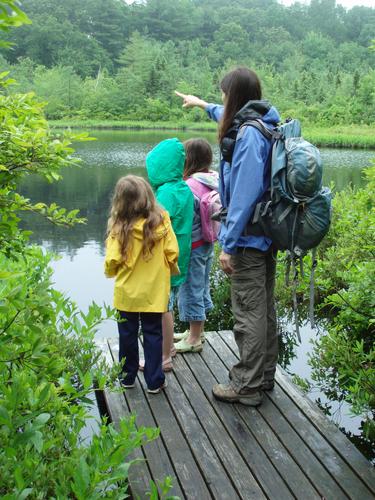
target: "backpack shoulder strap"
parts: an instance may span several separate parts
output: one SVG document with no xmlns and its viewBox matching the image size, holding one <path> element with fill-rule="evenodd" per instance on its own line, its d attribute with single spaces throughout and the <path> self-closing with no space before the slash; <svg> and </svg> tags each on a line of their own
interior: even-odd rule
<svg viewBox="0 0 375 500">
<path fill-rule="evenodd" d="M 250 120 L 243 123 L 240 128 L 238 135 L 239 139 L 242 135 L 244 126 L 250 126 L 256 128 L 266 139 L 271 140 L 277 140 L 281 138 L 282 134 L 281 133 L 274 129 L 270 129 L 266 127 L 262 120 L 258 119 L 253 119 L 255 120 Z"/>
<path fill-rule="evenodd" d="M 192 191 L 194 195 L 195 195 L 200 199 L 207 191 L 207 186 L 192 177 L 188 177 L 190 178 L 187 178 L 185 182 L 186 182 Z"/>
</svg>

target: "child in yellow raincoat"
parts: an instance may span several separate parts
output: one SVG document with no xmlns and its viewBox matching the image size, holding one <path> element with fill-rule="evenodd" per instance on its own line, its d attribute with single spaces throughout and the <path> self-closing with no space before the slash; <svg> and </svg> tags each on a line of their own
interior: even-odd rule
<svg viewBox="0 0 375 500">
<path fill-rule="evenodd" d="M 165 386 L 165 376 L 162 369 L 162 313 L 167 311 L 170 288 L 170 274 L 178 274 L 178 244 L 170 222 L 169 215 L 157 203 L 151 188 L 143 178 L 131 175 L 119 179 L 115 188 L 107 231 L 105 266 L 106 277 L 115 277 L 114 305 L 123 321 L 118 322 L 120 360 L 125 359 L 121 381 L 125 388 L 134 388 L 139 362 L 138 339 L 139 321 L 143 331 L 145 360 L 144 375 L 149 393 L 159 393 Z"/>
</svg>

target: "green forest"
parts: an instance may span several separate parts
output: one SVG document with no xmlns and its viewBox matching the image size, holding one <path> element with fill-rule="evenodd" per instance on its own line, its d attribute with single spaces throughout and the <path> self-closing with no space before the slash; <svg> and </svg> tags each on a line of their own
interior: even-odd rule
<svg viewBox="0 0 375 500">
<path fill-rule="evenodd" d="M 198 95 L 209 101 L 219 101 L 218 82 L 227 69 L 239 64 L 254 68 L 262 78 L 265 96 L 277 106 L 283 117 L 296 116 L 306 124 L 323 126 L 373 123 L 375 118 L 375 53 L 369 49 L 375 34 L 375 9 L 358 6 L 347 10 L 332 0 L 312 0 L 308 6 L 297 2 L 288 8 L 273 0 L 214 0 L 158 0 L 138 1 L 128 4 L 121 0 L 82 0 L 79 4 L 74 0 L 23 0 L 22 7 L 33 22 L 10 32 L 5 36 L 11 44 L 0 59 L 1 67 L 10 71 L 11 77 L 17 79 L 19 92 L 33 91 L 47 103 L 45 110 L 48 119 L 107 120 L 142 120 L 178 122 L 197 122 L 206 120 L 204 114 L 196 110 L 188 113 L 182 110 L 180 100 L 173 95 L 173 89 Z"/>
</svg>

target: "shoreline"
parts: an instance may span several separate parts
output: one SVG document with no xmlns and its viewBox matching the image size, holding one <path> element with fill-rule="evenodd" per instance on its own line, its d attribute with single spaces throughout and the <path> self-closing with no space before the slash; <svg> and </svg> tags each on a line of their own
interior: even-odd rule
<svg viewBox="0 0 375 500">
<path fill-rule="evenodd" d="M 91 120 L 75 120 L 50 120 L 48 123 L 52 129 L 90 130 L 143 131 L 172 131 L 193 132 L 216 133 L 217 129 L 216 123 L 208 122 L 184 122 L 180 123 L 172 122 L 131 121 Z M 365 125 L 348 125 L 344 126 L 338 125 L 333 127 L 305 126 L 302 125 L 303 135 L 306 139 L 319 147 L 345 148 L 360 149 L 375 149 L 375 126 Z"/>
</svg>

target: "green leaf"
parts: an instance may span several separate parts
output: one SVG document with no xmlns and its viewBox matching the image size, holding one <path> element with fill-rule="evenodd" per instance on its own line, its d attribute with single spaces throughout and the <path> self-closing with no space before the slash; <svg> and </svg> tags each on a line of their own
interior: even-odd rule
<svg viewBox="0 0 375 500">
<path fill-rule="evenodd" d="M 81 456 L 78 463 L 75 468 L 74 481 L 74 490 L 78 497 L 84 499 L 88 487 L 90 483 L 90 471 L 87 463 L 85 457 Z"/>
<path fill-rule="evenodd" d="M 34 419 L 34 427 L 35 425 L 39 427 L 42 426 L 50 420 L 51 416 L 49 413 L 43 413 L 39 415 Z"/>
<path fill-rule="evenodd" d="M 42 390 L 39 395 L 39 403 L 42 407 L 48 399 L 50 395 L 50 391 L 51 389 L 49 385 L 47 383 Z M 47 415 L 49 415 L 48 413 Z"/>
<path fill-rule="evenodd" d="M 5 425 L 10 428 L 12 428 L 12 422 L 8 411 L 4 406 L 0 406 L 0 423 L 1 425 Z"/>
<path fill-rule="evenodd" d="M 86 372 L 83 376 L 83 380 L 82 380 L 84 388 L 84 389 L 88 389 L 92 387 L 92 383 L 93 383 L 91 374 L 90 372 Z"/>
<path fill-rule="evenodd" d="M 24 273 L 18 272 L 19 273 L 15 273 L 4 271 L 0 271 L 0 279 L 16 279 L 22 277 L 20 276 L 24 276 Z"/>
<path fill-rule="evenodd" d="M 14 471 L 14 477 L 16 481 L 17 488 L 20 490 L 24 489 L 25 483 L 22 473 L 22 470 L 20 466 L 17 466 Z"/>
<path fill-rule="evenodd" d="M 31 437 L 30 440 L 33 444 L 36 450 L 37 450 L 40 454 L 43 448 L 43 442 L 44 442 L 42 433 L 39 431 L 34 431 L 34 432 Z"/>
<path fill-rule="evenodd" d="M 25 488 L 19 495 L 17 499 L 18 500 L 23 500 L 27 498 L 27 497 L 33 493 L 34 489 L 35 488 Z"/>
</svg>

